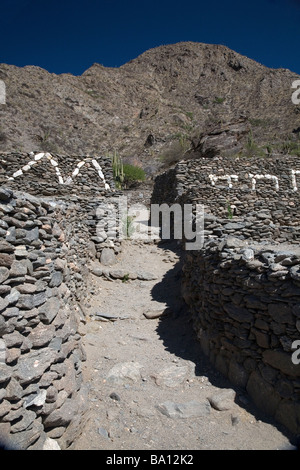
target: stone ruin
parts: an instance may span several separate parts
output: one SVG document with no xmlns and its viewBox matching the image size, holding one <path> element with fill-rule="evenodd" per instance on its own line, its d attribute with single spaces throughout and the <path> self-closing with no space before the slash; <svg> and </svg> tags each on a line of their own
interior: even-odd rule
<svg viewBox="0 0 300 470">
<path fill-rule="evenodd" d="M 76 438 L 84 422 L 87 403 L 87 386 L 83 383 L 81 367 L 85 357 L 80 334 L 80 322 L 85 320 L 82 306 L 85 296 L 88 261 L 99 259 L 106 249 L 113 255 L 121 251 L 121 243 L 114 237 L 116 220 L 104 208 L 116 204 L 116 196 L 122 194 L 114 188 L 111 160 L 103 157 L 85 157 L 77 158 L 44 153 L 30 154 L 13 153 L 0 155 L 0 446 L 13 449 L 67 449 Z M 182 294 L 191 312 L 195 329 L 203 351 L 215 366 L 236 386 L 247 390 L 254 403 L 268 415 L 273 417 L 296 436 L 300 430 L 300 371 L 293 345 L 300 340 L 300 278 L 299 217 L 300 165 L 296 157 L 287 156 L 283 158 L 205 158 L 179 162 L 175 168 L 156 177 L 151 203 L 203 204 L 205 208 L 205 239 L 201 250 L 184 252 L 182 279 Z"/>
<path fill-rule="evenodd" d="M 67 448 L 77 436 L 83 423 L 87 404 L 87 388 L 82 379 L 81 365 L 85 358 L 79 331 L 80 322 L 85 321 L 83 309 L 88 263 L 100 258 L 105 250 L 114 255 L 120 251 L 121 243 L 110 234 L 116 223 L 109 210 L 99 213 L 98 208 L 113 205 L 116 197 L 121 192 L 115 191 L 111 159 L 102 157 L 87 157 L 77 158 L 46 153 L 28 154 L 11 153 L 0 155 L 0 388 L 0 447 L 8 449 L 36 449 Z"/>
<path fill-rule="evenodd" d="M 156 178 L 152 199 L 153 204 L 204 204 L 204 242 L 201 249 L 184 252 L 182 280 L 182 295 L 191 313 L 195 330 L 203 351 L 218 370 L 228 378 L 233 385 L 247 391 L 252 400 L 267 416 L 271 416 L 297 437 L 300 432 L 300 233 L 300 159 L 294 156 L 249 158 L 227 157 L 214 157 L 180 162 L 172 169 Z"/>
</svg>

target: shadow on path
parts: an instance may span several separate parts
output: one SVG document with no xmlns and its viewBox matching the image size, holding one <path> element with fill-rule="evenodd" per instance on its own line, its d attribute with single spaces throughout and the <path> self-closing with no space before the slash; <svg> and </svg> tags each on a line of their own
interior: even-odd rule
<svg viewBox="0 0 300 470">
<path fill-rule="evenodd" d="M 180 358 L 191 361 L 195 364 L 195 372 L 196 376 L 206 376 L 209 380 L 211 384 L 219 388 L 230 388 L 235 390 L 236 394 L 236 403 L 250 413 L 257 419 L 270 424 L 275 427 L 284 435 L 288 438 L 293 445 L 299 446 L 299 438 L 295 437 L 283 426 L 276 422 L 271 418 L 260 411 L 254 406 L 245 389 L 240 388 L 235 386 L 209 362 L 208 358 L 202 351 L 194 329 L 192 319 L 187 306 L 181 296 L 182 259 L 180 246 L 174 241 L 168 242 L 164 241 L 158 244 L 158 248 L 171 251 L 179 255 L 180 260 L 173 268 L 166 272 L 162 280 L 153 287 L 151 293 L 154 300 L 165 303 L 168 306 L 169 312 L 160 318 L 157 328 L 157 332 L 166 350 Z"/>
<path fill-rule="evenodd" d="M 158 282 L 152 289 L 151 293 L 154 300 L 166 304 L 169 310 L 167 314 L 161 317 L 157 327 L 157 331 L 167 351 L 168 351 L 183 359 L 191 361 L 195 363 L 195 372 L 197 376 L 208 375 L 212 384 L 219 387 L 231 387 L 230 382 L 210 364 L 209 360 L 203 353 L 193 327 L 192 319 L 187 306 L 182 298 L 181 291 L 182 259 L 177 263 L 173 268 L 166 272 L 161 282 Z M 180 247 L 174 242 L 164 242 L 157 245 L 161 249 L 171 251 L 180 256 Z"/>
</svg>

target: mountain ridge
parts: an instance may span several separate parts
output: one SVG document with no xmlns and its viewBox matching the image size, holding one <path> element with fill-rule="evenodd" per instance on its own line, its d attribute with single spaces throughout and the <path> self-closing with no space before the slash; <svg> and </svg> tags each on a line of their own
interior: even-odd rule
<svg viewBox="0 0 300 470">
<path fill-rule="evenodd" d="M 295 132 L 300 126 L 300 107 L 292 103 L 292 82 L 300 78 L 296 73 L 283 68 L 271 69 L 222 45 L 197 43 L 189 41 L 152 48 L 119 67 L 108 67 L 95 63 L 80 75 L 51 73 L 37 66 L 16 67 L 12 65 L 0 64 L 0 79 L 6 83 L 7 103 L 0 107 L 0 151 L 47 151 L 57 154 L 80 155 L 118 153 L 127 161 L 143 166 L 149 174 L 153 174 L 166 164 L 186 155 L 199 155 L 199 142 L 207 134 L 225 125 L 240 121 L 241 115 L 247 122 L 247 132 L 242 133 L 241 142 L 246 143 L 249 132 L 257 145 L 262 146 L 278 144 L 287 140 L 298 141 L 300 132 Z"/>
</svg>

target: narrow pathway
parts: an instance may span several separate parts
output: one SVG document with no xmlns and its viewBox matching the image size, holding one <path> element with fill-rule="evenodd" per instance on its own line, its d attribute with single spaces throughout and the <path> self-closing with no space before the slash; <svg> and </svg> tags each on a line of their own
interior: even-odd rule
<svg viewBox="0 0 300 470">
<path fill-rule="evenodd" d="M 88 315 L 88 321 L 81 331 L 87 356 L 83 366 L 84 380 L 90 384 L 89 402 L 90 408 L 81 436 L 70 448 L 76 450 L 141 450 L 264 449 L 291 448 L 289 440 L 275 425 L 265 420 L 253 410 L 245 395 L 237 390 L 233 390 L 229 383 L 211 367 L 202 353 L 196 340 L 188 314 L 180 299 L 180 263 L 175 244 L 138 244 L 126 241 L 117 265 L 111 268 L 123 279 L 110 280 L 104 276 L 98 277 L 90 273 L 90 304 L 84 307 Z M 123 273 L 144 273 L 144 278 L 151 280 L 131 279 Z M 156 279 L 151 279 L 150 272 Z"/>
</svg>

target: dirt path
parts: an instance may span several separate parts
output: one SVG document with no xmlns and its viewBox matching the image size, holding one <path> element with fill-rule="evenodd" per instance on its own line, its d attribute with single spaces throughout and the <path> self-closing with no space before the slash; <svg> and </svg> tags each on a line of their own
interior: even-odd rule
<svg viewBox="0 0 300 470">
<path fill-rule="evenodd" d="M 85 307 L 91 318 L 85 325 L 82 332 L 87 358 L 83 365 L 83 375 L 90 388 L 88 419 L 80 437 L 70 448 L 76 450 L 160 450 L 273 449 L 292 448 L 288 438 L 274 425 L 253 410 L 245 395 L 237 389 L 233 390 L 229 383 L 211 367 L 199 349 L 188 314 L 180 300 L 180 264 L 175 245 L 137 244 L 126 242 L 118 264 L 109 269 L 124 269 L 126 273 L 138 272 L 155 274 L 156 280 L 127 280 L 128 275 L 122 279 L 110 280 L 90 274 L 90 304 Z M 163 315 L 157 318 L 147 319 L 144 314 L 155 316 L 163 311 Z M 213 407 L 207 399 L 215 396 L 216 402 Z M 228 408 L 222 411 L 217 410 L 214 406 Z"/>
</svg>

